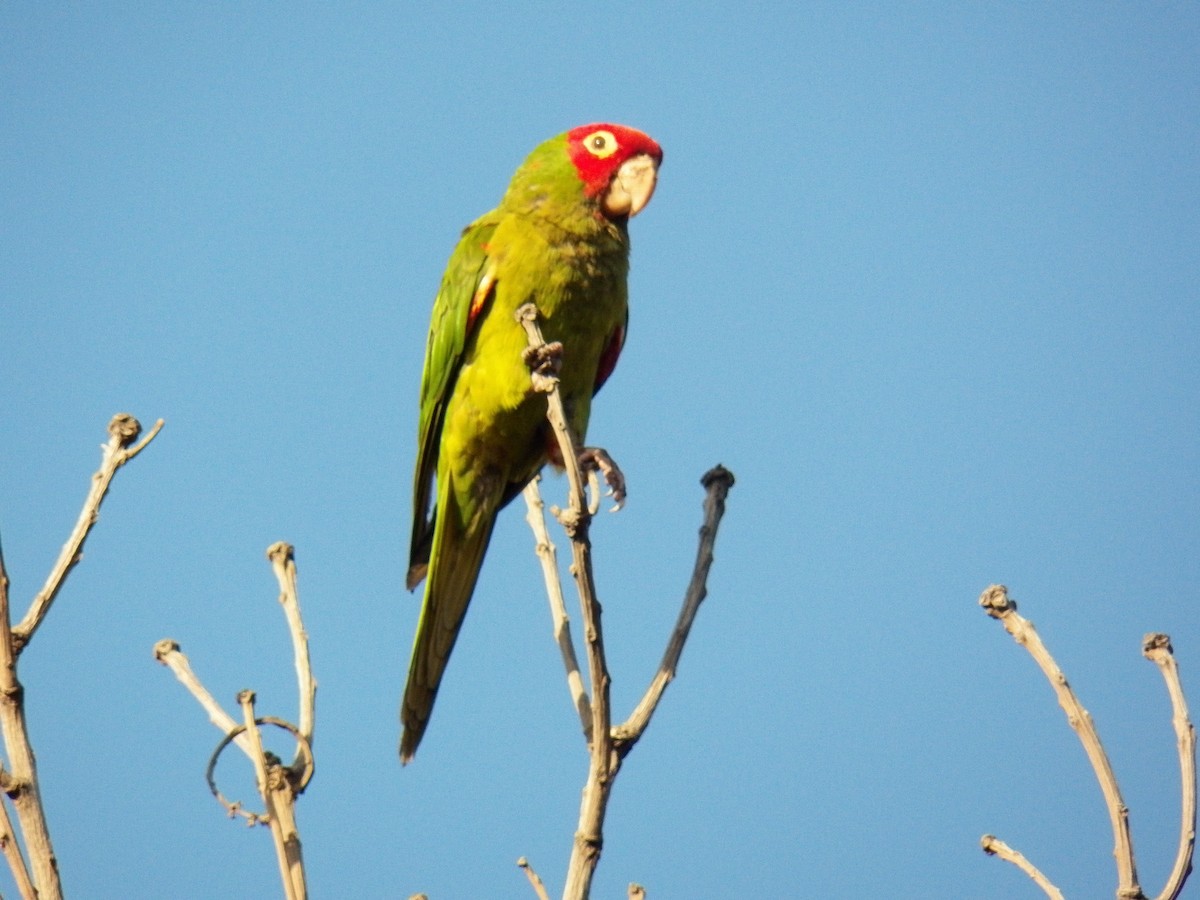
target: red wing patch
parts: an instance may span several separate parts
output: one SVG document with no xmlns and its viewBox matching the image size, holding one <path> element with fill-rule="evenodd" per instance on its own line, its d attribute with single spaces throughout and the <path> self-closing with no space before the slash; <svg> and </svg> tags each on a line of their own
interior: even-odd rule
<svg viewBox="0 0 1200 900">
<path fill-rule="evenodd" d="M 469 309 L 466 329 L 467 335 L 472 332 L 476 321 L 486 304 L 496 284 L 496 279 L 494 269 L 489 267 L 485 272 L 474 294 Z"/>
<path fill-rule="evenodd" d="M 615 369 L 625 338 L 625 328 L 622 324 L 615 329 L 603 351 L 600 358 L 593 393 L 597 393 Z"/>
</svg>

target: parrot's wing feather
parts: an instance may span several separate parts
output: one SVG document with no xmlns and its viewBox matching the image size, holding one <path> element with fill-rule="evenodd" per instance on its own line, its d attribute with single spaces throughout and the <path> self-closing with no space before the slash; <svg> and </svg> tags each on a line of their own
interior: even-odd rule
<svg viewBox="0 0 1200 900">
<path fill-rule="evenodd" d="M 403 730 L 400 752 L 403 762 L 410 762 L 425 731 L 449 657 L 461 628 L 482 564 L 496 518 L 495 504 L 483 505 L 465 521 L 456 500 L 452 474 L 445 485 L 438 484 L 439 506 L 444 512 L 436 525 L 434 544 L 435 559 L 418 622 L 401 710 Z"/>
<path fill-rule="evenodd" d="M 428 339 L 421 387 L 417 461 L 414 476 L 413 525 L 407 586 L 411 591 L 425 577 L 434 531 L 434 517 L 429 510 L 446 406 L 452 393 L 468 342 L 480 314 L 495 286 L 495 271 L 488 252 L 488 242 L 498 223 L 495 215 L 490 213 L 466 228 L 447 266 L 434 306 Z"/>
<path fill-rule="evenodd" d="M 593 395 L 598 392 L 615 369 L 625 341 L 628 322 L 628 313 L 626 313 L 625 320 L 610 335 L 600 358 L 593 389 Z"/>
</svg>

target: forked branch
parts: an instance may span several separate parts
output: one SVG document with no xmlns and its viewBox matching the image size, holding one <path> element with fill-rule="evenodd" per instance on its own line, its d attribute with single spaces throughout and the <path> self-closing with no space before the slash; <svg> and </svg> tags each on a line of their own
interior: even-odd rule
<svg viewBox="0 0 1200 900">
<path fill-rule="evenodd" d="M 306 788 L 315 768 L 312 752 L 316 686 L 309 661 L 308 642 L 299 607 L 293 547 L 279 541 L 266 550 L 280 587 L 280 599 L 292 640 L 298 684 L 300 727 L 273 717 L 255 717 L 253 691 L 239 692 L 240 722 L 224 710 L 195 675 L 176 641 L 164 638 L 155 645 L 155 658 L 170 669 L 206 711 L 211 721 L 225 735 L 210 758 L 206 776 L 213 794 L 231 815 L 240 815 L 251 824 L 267 824 L 272 830 L 285 896 L 290 900 L 304 900 L 307 895 L 301 843 L 295 817 L 295 799 Z M 264 813 L 248 812 L 240 801 L 228 801 L 216 787 L 214 772 L 218 757 L 230 743 L 236 743 L 255 767 L 257 787 L 265 805 Z M 287 730 L 297 741 L 297 751 L 291 766 L 286 766 L 273 754 L 264 750 L 259 730 L 259 725 L 270 725 Z"/>
<path fill-rule="evenodd" d="M 43 809 L 34 754 L 26 722 L 23 689 L 17 673 L 18 660 L 49 611 L 72 569 L 80 561 L 83 545 L 98 519 L 100 507 L 119 468 L 139 454 L 162 429 L 161 419 L 139 443 L 141 424 L 131 415 L 122 413 L 113 417 L 108 426 L 109 439 L 102 447 L 101 467 L 92 475 L 91 486 L 77 521 L 43 585 L 20 622 L 13 627 L 8 578 L 0 551 L 0 724 L 8 762 L 7 769 L 0 768 L 0 787 L 12 803 L 28 856 L 28 865 L 22 854 L 6 808 L 0 816 L 3 852 L 23 897 L 56 900 L 62 896 L 60 876 Z"/>
<path fill-rule="evenodd" d="M 590 550 L 589 527 L 598 502 L 588 503 L 580 458 L 600 467 L 619 504 L 623 497 L 623 479 L 603 451 L 582 449 L 569 425 L 558 388 L 557 370 L 560 345 L 546 345 L 537 323 L 537 309 L 528 304 L 516 314 L 531 344 L 526 359 L 531 364 L 533 389 L 547 394 L 547 418 L 556 439 L 568 480 L 568 509 L 554 512 L 570 538 L 572 557 L 571 570 L 579 597 L 583 622 L 590 691 L 583 684 L 565 609 L 554 549 L 545 526 L 544 509 L 535 479 L 525 490 L 529 517 L 547 586 L 556 636 L 564 662 L 571 698 L 582 723 L 589 754 L 589 769 L 563 895 L 566 900 L 585 900 L 589 895 L 592 878 L 602 850 L 604 818 L 610 793 L 624 758 L 645 729 L 675 671 L 693 621 L 706 592 L 706 578 L 713 559 L 713 546 L 728 491 L 734 480 L 732 474 L 719 465 L 705 475 L 702 484 L 706 487 L 705 516 L 696 565 L 681 611 L 656 676 L 629 721 L 616 728 L 611 727 L 610 687 L 601 626 L 602 608 L 596 594 Z M 630 885 L 630 896 L 645 896 L 641 886 Z M 591 478 L 594 493 L 598 490 L 598 479 Z"/>
<path fill-rule="evenodd" d="M 994 585 L 983 592 L 979 602 L 988 615 L 999 620 L 1018 643 L 1024 646 L 1040 667 L 1052 686 L 1071 726 L 1076 732 L 1088 756 L 1101 788 L 1112 827 L 1118 878 L 1117 897 L 1127 900 L 1146 900 L 1138 881 L 1128 811 L 1122 798 L 1118 784 L 1091 717 L 1081 704 L 1032 624 L 1017 613 L 1016 603 L 1010 599 L 1004 586 Z M 1173 721 L 1179 753 L 1182 788 L 1180 839 L 1175 864 L 1166 885 L 1156 900 L 1174 900 L 1179 894 L 1190 872 L 1195 837 L 1196 800 L 1195 736 L 1190 722 L 1169 640 L 1166 635 L 1153 634 L 1145 636 L 1143 653 L 1159 666 L 1166 681 L 1173 708 Z M 985 835 L 982 848 L 1021 867 L 1051 897 L 1061 897 L 1059 890 L 1019 853 L 990 835 Z"/>
<path fill-rule="evenodd" d="M 157 436 L 165 423 L 160 418 L 140 442 L 141 426 L 137 419 L 124 412 L 113 417 L 108 426 L 109 439 L 102 447 L 102 461 L 99 470 L 93 474 L 91 488 L 75 525 L 51 570 L 43 587 L 35 597 L 24 617 L 12 630 L 17 654 L 28 643 L 44 619 L 72 568 L 80 561 L 84 544 L 99 516 L 100 507 L 118 470 L 135 457 Z"/>
</svg>

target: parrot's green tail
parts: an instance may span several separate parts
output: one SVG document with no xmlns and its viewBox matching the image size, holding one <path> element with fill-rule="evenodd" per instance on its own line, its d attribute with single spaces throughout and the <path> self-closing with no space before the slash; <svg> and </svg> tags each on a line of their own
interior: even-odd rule
<svg viewBox="0 0 1200 900">
<path fill-rule="evenodd" d="M 443 502 L 436 523 L 423 602 L 418 624 L 401 711 L 403 730 L 400 746 L 401 761 L 405 764 L 411 761 L 426 729 L 438 689 L 472 595 L 495 522 L 495 510 L 478 514 L 465 524 Z"/>
</svg>

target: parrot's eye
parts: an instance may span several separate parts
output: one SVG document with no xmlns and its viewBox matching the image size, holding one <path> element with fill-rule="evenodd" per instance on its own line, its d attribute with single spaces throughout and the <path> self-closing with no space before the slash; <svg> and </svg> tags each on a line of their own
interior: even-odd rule
<svg viewBox="0 0 1200 900">
<path fill-rule="evenodd" d="M 598 130 L 586 136 L 583 141 L 584 146 L 590 154 L 600 159 L 604 159 L 612 155 L 619 147 L 613 134 L 606 130 Z"/>
</svg>

